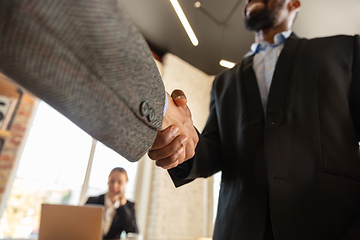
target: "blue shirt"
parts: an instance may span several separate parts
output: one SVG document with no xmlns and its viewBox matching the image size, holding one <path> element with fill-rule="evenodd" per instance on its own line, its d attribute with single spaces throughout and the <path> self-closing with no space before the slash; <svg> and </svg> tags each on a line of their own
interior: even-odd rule
<svg viewBox="0 0 360 240">
<path fill-rule="evenodd" d="M 253 43 L 251 46 L 251 50 L 244 57 L 254 55 L 253 62 L 253 68 L 255 72 L 260 93 L 261 99 L 263 106 L 264 112 L 266 112 L 267 101 L 270 88 L 276 64 L 279 56 L 284 46 L 286 39 L 291 35 L 292 31 L 288 30 L 281 33 L 276 34 L 274 37 L 274 44 L 271 44 L 265 41 L 258 43 Z"/>
</svg>

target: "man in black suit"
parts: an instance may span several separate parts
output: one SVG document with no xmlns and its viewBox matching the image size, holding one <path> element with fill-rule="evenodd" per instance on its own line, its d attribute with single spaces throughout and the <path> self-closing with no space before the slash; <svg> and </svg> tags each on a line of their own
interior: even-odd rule
<svg viewBox="0 0 360 240">
<path fill-rule="evenodd" d="M 222 178 L 218 209 L 213 240 L 261 240 L 265 239 L 288 240 L 336 240 L 360 239 L 360 162 L 359 151 L 360 129 L 360 36 L 337 36 L 313 39 L 301 39 L 291 32 L 291 26 L 300 8 L 300 0 L 247 0 L 243 10 L 246 27 L 255 33 L 255 42 L 241 63 L 216 77 L 212 88 L 209 118 L 197 145 L 195 157 L 168 171 L 177 187 L 190 182 L 199 177 L 208 177 L 217 172 L 222 170 Z M 154 159 L 164 159 L 171 151 L 155 151 L 148 153 Z"/>
</svg>

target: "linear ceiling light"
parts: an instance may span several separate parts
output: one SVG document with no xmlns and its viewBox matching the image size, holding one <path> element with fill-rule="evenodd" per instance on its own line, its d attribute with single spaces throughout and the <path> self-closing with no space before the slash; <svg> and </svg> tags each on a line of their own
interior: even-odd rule
<svg viewBox="0 0 360 240">
<path fill-rule="evenodd" d="M 177 0 L 170 0 L 171 3 L 181 22 L 191 41 L 194 46 L 197 46 L 199 42 L 188 21 L 180 5 Z"/>
<path fill-rule="evenodd" d="M 222 66 L 230 69 L 234 67 L 235 65 L 235 63 L 225 60 L 220 60 L 219 64 Z"/>
</svg>

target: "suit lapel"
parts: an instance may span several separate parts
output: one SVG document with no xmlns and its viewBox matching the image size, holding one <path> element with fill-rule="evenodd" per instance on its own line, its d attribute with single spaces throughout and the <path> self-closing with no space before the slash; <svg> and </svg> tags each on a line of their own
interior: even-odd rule
<svg viewBox="0 0 360 240">
<path fill-rule="evenodd" d="M 106 237 L 108 237 L 113 236 L 117 234 L 118 228 L 120 224 L 118 220 L 119 220 L 118 209 L 116 209 L 116 213 L 113 219 L 108 232 Z"/>
<path fill-rule="evenodd" d="M 259 88 L 257 82 L 255 73 L 253 69 L 253 55 L 244 59 L 242 63 L 241 72 L 242 74 L 241 78 L 244 86 L 245 91 L 247 112 L 248 120 L 248 126 L 259 124 L 263 122 L 264 114 L 263 108 L 260 95 Z"/>
<path fill-rule="evenodd" d="M 281 53 L 277 62 L 271 85 L 268 98 L 267 109 L 267 120 L 276 125 L 282 125 L 285 121 L 285 106 L 289 83 L 291 75 L 293 64 L 299 44 L 300 44 L 299 38 L 293 33 L 286 41 L 283 49 Z"/>
<path fill-rule="evenodd" d="M 103 194 L 99 196 L 98 200 L 98 204 L 105 205 L 105 194 Z"/>
<path fill-rule="evenodd" d="M 121 220 L 120 216 L 121 216 L 120 210 L 121 211 L 120 207 L 116 209 L 116 214 L 115 214 L 113 219 L 111 225 L 107 234 L 107 236 L 116 236 L 118 234 L 121 234 L 121 232 L 119 233 L 119 227 L 122 228 L 124 228 L 123 224 L 124 224 Z M 125 206 L 124 204 L 123 206 Z"/>
</svg>

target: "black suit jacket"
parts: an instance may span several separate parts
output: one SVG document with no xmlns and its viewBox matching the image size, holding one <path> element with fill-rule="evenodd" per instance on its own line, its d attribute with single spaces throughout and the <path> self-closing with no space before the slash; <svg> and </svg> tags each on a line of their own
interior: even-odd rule
<svg viewBox="0 0 360 240">
<path fill-rule="evenodd" d="M 293 33 L 286 42 L 277 62 L 269 95 L 266 114 L 264 114 L 251 57 L 244 59 L 242 63 L 221 74 L 215 79 L 211 93 L 210 114 L 206 125 L 197 146 L 195 157 L 169 172 L 176 186 L 180 186 L 189 182 L 198 177 L 207 177 L 222 170 L 222 178 L 217 216 L 213 240 L 264 239 L 267 213 L 270 212 L 273 231 L 277 240 L 319 240 L 360 239 L 360 162 L 358 142 L 360 138 L 360 36 L 338 36 L 315 39 L 299 39 Z"/>
<path fill-rule="evenodd" d="M 103 235 L 103 239 L 119 239 L 122 232 L 122 231 L 126 231 L 126 233 L 130 232 L 134 233 L 138 233 L 138 229 L 136 221 L 134 203 L 129 201 L 128 200 L 126 204 L 122 206 L 121 206 L 117 209 L 110 228 L 108 233 L 104 236 Z M 91 204 L 104 205 L 105 199 L 105 195 L 103 194 L 95 197 L 89 197 L 89 198 L 86 203 L 87 204 Z"/>
</svg>

